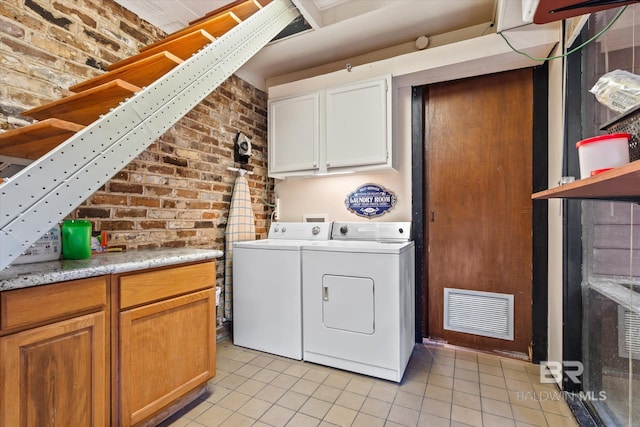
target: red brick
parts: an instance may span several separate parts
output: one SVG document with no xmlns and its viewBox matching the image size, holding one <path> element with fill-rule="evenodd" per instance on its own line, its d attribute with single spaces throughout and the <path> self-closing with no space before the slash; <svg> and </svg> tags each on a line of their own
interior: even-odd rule
<svg viewBox="0 0 640 427">
<path fill-rule="evenodd" d="M 111 214 L 110 209 L 106 208 L 96 208 L 82 207 L 77 209 L 76 214 L 77 218 L 109 218 Z"/>
<path fill-rule="evenodd" d="M 36 59 L 51 64 L 56 62 L 57 58 L 44 51 L 31 47 L 31 46 L 16 40 L 5 37 L 0 37 L 0 44 L 3 44 L 9 47 L 14 54 L 22 55 Z"/>
<path fill-rule="evenodd" d="M 88 26 L 92 28 L 96 28 L 97 26 L 96 20 L 75 8 L 71 8 L 59 2 L 53 2 L 53 8 L 67 16 L 73 15 L 79 18 L 83 23 L 83 24 Z"/>
<path fill-rule="evenodd" d="M 91 197 L 90 200 L 92 205 L 128 205 L 128 200 L 127 196 L 116 195 L 108 194 L 99 194 Z"/>
<path fill-rule="evenodd" d="M 200 177 L 200 173 L 197 171 L 191 169 L 187 169 L 181 168 L 176 170 L 176 175 L 180 177 L 193 179 L 197 179 Z"/>
<path fill-rule="evenodd" d="M 0 32 L 12 37 L 15 38 L 24 39 L 25 33 L 22 28 L 15 25 L 11 22 L 7 21 L 3 19 L 0 19 Z"/>
<path fill-rule="evenodd" d="M 211 205 L 211 203 L 206 201 L 200 201 L 196 199 L 188 202 L 187 205 L 189 209 L 198 209 L 202 210 L 206 209 L 210 209 Z"/>
<path fill-rule="evenodd" d="M 172 188 L 168 187 L 154 186 L 146 185 L 144 188 L 144 194 L 148 196 L 165 196 L 173 194 L 174 190 Z"/>
<path fill-rule="evenodd" d="M 66 60 L 76 60 L 80 55 L 78 49 L 63 42 L 54 39 L 47 35 L 33 34 L 30 41 L 30 46 L 37 48 L 42 51 L 55 56 L 55 57 L 62 58 Z"/>
<path fill-rule="evenodd" d="M 162 242 L 161 247 L 168 248 L 179 248 L 184 247 L 186 246 L 186 242 L 179 240 L 176 240 L 172 241 L 168 241 Z"/>
<path fill-rule="evenodd" d="M 210 221 L 196 221 L 194 225 L 195 225 L 195 228 L 213 228 L 214 226 L 214 224 Z"/>
<path fill-rule="evenodd" d="M 131 196 L 130 206 L 135 206 L 158 207 L 160 207 L 160 201 L 161 200 L 150 197 L 145 197 Z"/>
<path fill-rule="evenodd" d="M 171 175 L 175 174 L 176 168 L 159 164 L 157 165 L 150 165 L 146 168 L 150 173 L 166 175 Z"/>
<path fill-rule="evenodd" d="M 118 182 L 110 182 L 108 187 L 110 192 L 115 193 L 130 193 L 143 194 L 143 186 L 140 184 L 134 184 Z"/>
<path fill-rule="evenodd" d="M 69 29 L 72 23 L 68 18 L 58 13 L 54 13 L 50 10 L 48 10 L 47 5 L 43 6 L 38 1 L 32 0 L 25 0 L 24 3 L 25 7 L 31 10 L 42 17 L 46 21 L 63 28 Z"/>
<path fill-rule="evenodd" d="M 119 220 L 114 220 L 112 221 L 101 221 L 101 229 L 110 231 L 117 230 L 135 230 L 135 224 L 133 221 Z"/>
<path fill-rule="evenodd" d="M 202 214 L 202 219 L 217 219 L 221 217 L 220 212 L 216 211 L 207 211 Z"/>
<path fill-rule="evenodd" d="M 198 191 L 183 189 L 180 189 L 176 190 L 176 197 L 190 199 L 197 199 L 199 194 Z"/>
<path fill-rule="evenodd" d="M 219 202 L 221 203 L 213 203 L 212 205 L 212 209 L 217 210 L 225 210 L 229 209 L 229 203 L 225 203 Z"/>
<path fill-rule="evenodd" d="M 83 31 L 86 36 L 93 40 L 97 43 L 114 51 L 118 52 L 121 48 L 120 44 L 116 41 L 111 39 L 96 31 L 88 28 L 84 28 Z"/>
<path fill-rule="evenodd" d="M 140 250 L 145 250 L 161 248 L 159 243 L 150 243 L 148 244 L 142 244 L 135 246 L 133 246 L 133 249 Z"/>
<path fill-rule="evenodd" d="M 145 209 L 115 209 L 114 213 L 114 217 L 117 218 L 127 218 L 140 217 L 144 218 L 147 214 L 147 210 Z"/>
<path fill-rule="evenodd" d="M 162 229 L 166 228 L 166 223 L 163 221 L 140 221 L 139 225 L 141 229 Z"/>
</svg>

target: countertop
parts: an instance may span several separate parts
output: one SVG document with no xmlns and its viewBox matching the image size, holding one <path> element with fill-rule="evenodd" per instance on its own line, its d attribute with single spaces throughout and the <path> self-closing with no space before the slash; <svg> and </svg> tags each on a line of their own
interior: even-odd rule
<svg viewBox="0 0 640 427">
<path fill-rule="evenodd" d="M 184 263 L 219 258 L 223 256 L 223 252 L 218 250 L 189 248 L 178 248 L 176 249 L 156 249 L 98 254 L 92 254 L 91 258 L 83 260 L 62 260 L 25 264 L 10 266 L 0 271 L 0 291 L 4 291 L 58 282 L 110 274 L 120 273 Z"/>
</svg>

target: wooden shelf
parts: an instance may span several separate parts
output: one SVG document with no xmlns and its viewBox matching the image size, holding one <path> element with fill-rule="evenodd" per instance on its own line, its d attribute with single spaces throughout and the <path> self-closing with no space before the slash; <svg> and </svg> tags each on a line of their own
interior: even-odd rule
<svg viewBox="0 0 640 427">
<path fill-rule="evenodd" d="M 125 66 L 69 87 L 72 92 L 81 92 L 101 85 L 117 79 L 120 79 L 138 87 L 146 87 L 184 61 L 170 52 L 161 52 L 150 56 L 140 59 Z"/>
<path fill-rule="evenodd" d="M 92 123 L 102 115 L 108 112 L 111 108 L 116 107 L 119 103 L 140 90 L 140 88 L 122 80 L 117 79 L 108 83 L 59 100 L 45 105 L 28 110 L 22 113 L 23 116 L 31 117 L 38 120 L 43 120 L 49 118 L 55 118 L 84 125 L 88 125 Z"/>
<path fill-rule="evenodd" d="M 42 156 L 77 132 L 85 127 L 78 124 L 55 119 L 49 119 L 20 128 L 11 130 L 0 134 L 0 155 L 35 160 Z"/>
<path fill-rule="evenodd" d="M 153 55 L 163 52 L 169 52 L 182 60 L 186 60 L 202 48 L 216 39 L 203 30 L 198 30 L 151 49 L 146 50 L 136 55 L 117 62 L 106 68 L 110 71 L 121 68 Z"/>
<path fill-rule="evenodd" d="M 581 179 L 569 184 L 567 184 L 533 194 L 531 199 L 546 199 L 555 198 L 578 199 L 590 199 L 620 201 L 640 202 L 640 160 L 638 160 L 627 164 L 585 179 Z"/>
</svg>

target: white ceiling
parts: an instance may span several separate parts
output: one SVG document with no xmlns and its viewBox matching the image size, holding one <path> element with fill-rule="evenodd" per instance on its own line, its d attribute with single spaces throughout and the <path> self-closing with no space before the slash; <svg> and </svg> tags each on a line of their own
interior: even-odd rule
<svg viewBox="0 0 640 427">
<path fill-rule="evenodd" d="M 390 51 L 389 55 L 394 55 L 392 47 L 411 43 L 412 50 L 416 39 L 422 35 L 433 36 L 495 21 L 498 0 L 292 0 L 314 29 L 268 44 L 237 73 L 260 88 L 267 79 L 342 60 L 346 61 L 356 56 L 383 49 Z M 114 0 L 142 18 L 169 33 L 187 26 L 192 21 L 233 1 L 231 0 Z M 500 0 L 500 3 L 514 3 L 520 8 L 521 0 Z M 496 31 L 487 25 L 487 32 Z"/>
</svg>

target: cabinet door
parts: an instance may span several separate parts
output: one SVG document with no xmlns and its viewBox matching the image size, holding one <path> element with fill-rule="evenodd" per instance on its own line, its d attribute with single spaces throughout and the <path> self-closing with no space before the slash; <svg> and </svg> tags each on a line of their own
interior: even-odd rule
<svg viewBox="0 0 640 427">
<path fill-rule="evenodd" d="M 387 163 L 390 143 L 391 115 L 390 95 L 388 89 L 388 79 L 371 81 L 326 90 L 326 165 L 328 169 L 344 167 L 383 164 Z"/>
<path fill-rule="evenodd" d="M 306 95 L 270 101 L 269 106 L 268 146 L 269 154 L 269 174 L 276 173 L 300 171 L 309 171 L 317 169 L 318 165 L 319 141 L 319 96 L 316 92 Z"/>
<path fill-rule="evenodd" d="M 119 375 L 121 392 L 120 421 L 122 426 L 129 426 L 144 420 L 213 377 L 215 372 L 215 296 L 213 288 L 120 312 L 120 356 Z"/>
<path fill-rule="evenodd" d="M 109 375 L 107 359 L 108 343 L 105 312 L 97 312 L 0 338 L 0 426 L 36 427 L 51 426 L 105 426 L 109 424 L 108 399 Z"/>
</svg>

